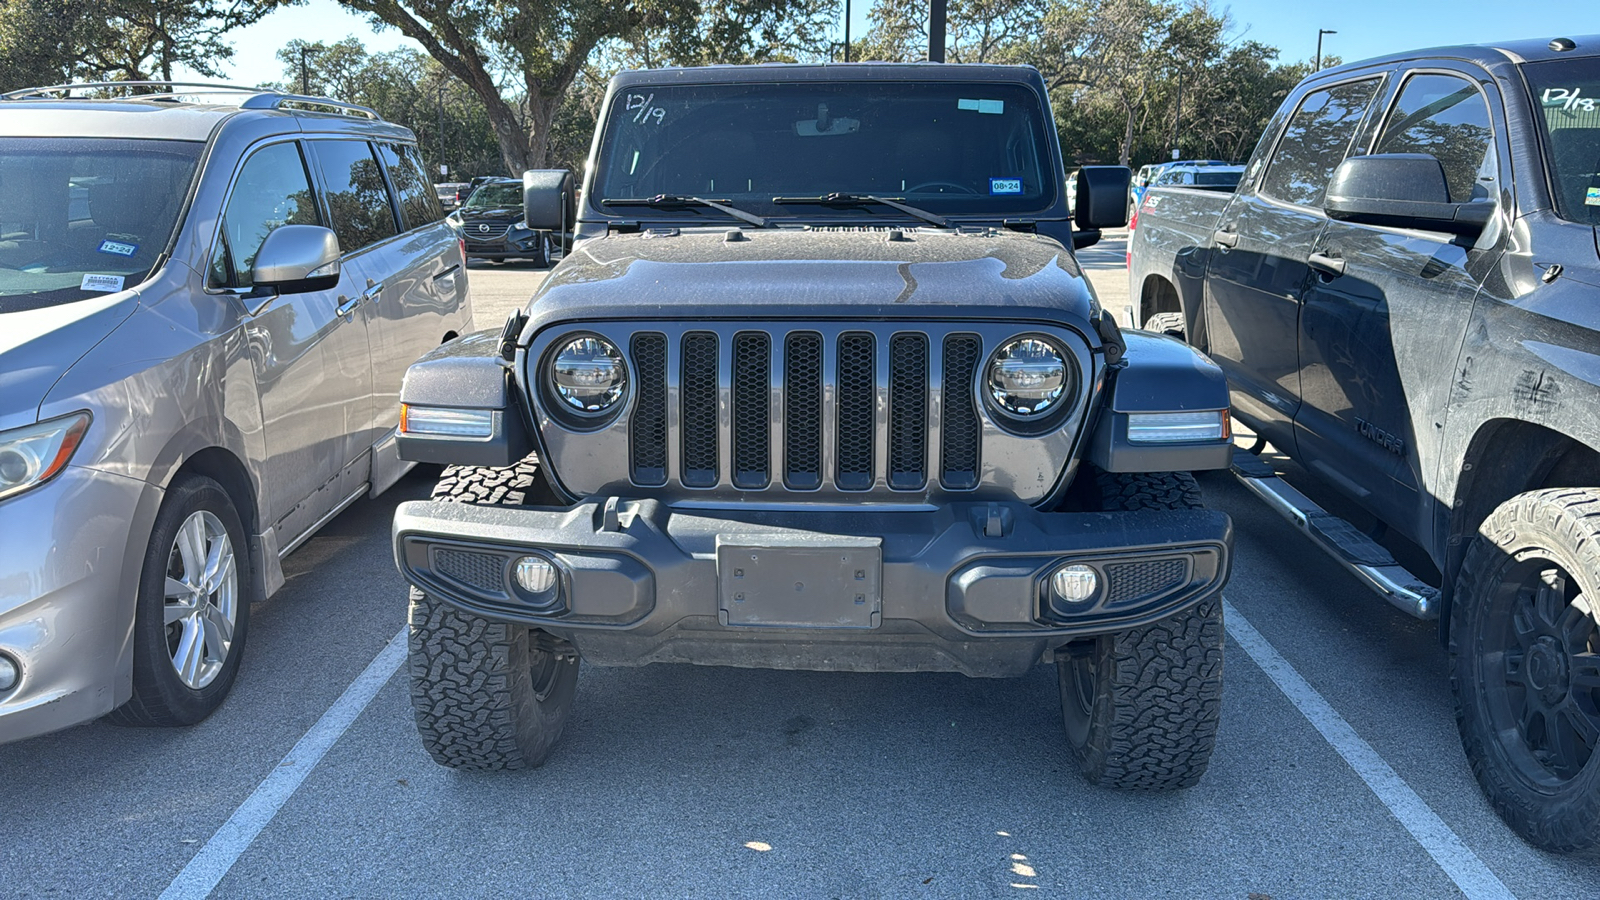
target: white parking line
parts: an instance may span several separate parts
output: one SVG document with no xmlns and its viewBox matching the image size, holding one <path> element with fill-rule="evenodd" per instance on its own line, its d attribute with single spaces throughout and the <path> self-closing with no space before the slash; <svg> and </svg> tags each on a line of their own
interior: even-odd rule
<svg viewBox="0 0 1600 900">
<path fill-rule="evenodd" d="M 1356 731 L 1229 602 L 1223 601 L 1226 632 L 1245 651 L 1365 783 L 1469 900 L 1515 899 L 1513 894 Z"/>
<path fill-rule="evenodd" d="M 352 683 L 170 883 L 161 895 L 161 900 L 199 900 L 206 898 L 319 762 L 397 670 L 406 653 L 407 631 L 404 627 Z"/>
</svg>

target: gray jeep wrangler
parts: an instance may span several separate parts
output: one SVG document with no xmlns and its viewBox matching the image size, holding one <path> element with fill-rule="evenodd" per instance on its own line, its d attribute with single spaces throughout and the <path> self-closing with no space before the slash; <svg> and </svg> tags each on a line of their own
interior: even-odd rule
<svg viewBox="0 0 1600 900">
<path fill-rule="evenodd" d="M 527 307 L 498 334 L 467 335 L 416 362 L 404 382 L 400 452 L 407 459 L 448 465 L 431 501 L 402 504 L 393 523 L 397 562 L 410 584 L 410 667 L 418 729 L 433 758 L 446 766 L 486 769 L 539 765 L 565 726 L 580 665 L 667 662 L 794 669 L 1019 676 L 1043 661 L 1057 665 L 1068 744 L 1092 782 L 1135 788 L 1187 787 L 1206 769 L 1220 709 L 1223 639 L 1220 591 L 1230 570 L 1231 522 L 1202 506 L 1191 470 L 1225 468 L 1231 460 L 1225 379 L 1205 357 L 1169 337 L 1121 332 L 1099 305 L 1072 252 L 1125 218 L 1126 168 L 1084 168 L 1071 212 L 1045 84 L 1031 67 L 874 64 L 686 69 L 624 73 L 610 84 L 578 205 L 567 171 L 525 174 L 527 226 L 571 236 L 571 248 Z"/>
</svg>

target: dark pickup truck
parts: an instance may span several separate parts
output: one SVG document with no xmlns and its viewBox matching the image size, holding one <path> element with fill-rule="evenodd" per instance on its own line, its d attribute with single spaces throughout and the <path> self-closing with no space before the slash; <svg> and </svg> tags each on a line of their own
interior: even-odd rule
<svg viewBox="0 0 1600 900">
<path fill-rule="evenodd" d="M 1234 470 L 1244 483 L 1390 601 L 1418 617 L 1437 617 L 1450 654 L 1459 726 L 1471 766 L 1499 814 L 1531 843 L 1560 852 L 1600 848 L 1600 436 L 1600 36 L 1499 46 L 1432 49 L 1317 72 L 1290 94 L 1265 133 L 1235 194 L 1160 187 L 1146 194 L 1131 243 L 1130 275 L 1137 320 L 1152 330 L 1183 335 L 1227 373 L 1234 417 L 1305 471 L 1305 490 L 1349 504 L 1362 528 L 1331 514 L 1286 483 L 1265 460 L 1238 451 Z M 1388 548 L 1402 556 L 1421 547 L 1408 570 Z"/>
</svg>

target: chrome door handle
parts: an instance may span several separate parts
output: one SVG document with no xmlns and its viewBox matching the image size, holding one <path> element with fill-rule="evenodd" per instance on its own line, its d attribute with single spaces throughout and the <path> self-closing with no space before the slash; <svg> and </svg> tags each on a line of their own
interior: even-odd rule
<svg viewBox="0 0 1600 900">
<path fill-rule="evenodd" d="M 381 284 L 371 284 L 361 295 L 361 300 L 370 300 L 376 302 L 379 298 L 383 289 L 383 285 Z"/>
<path fill-rule="evenodd" d="M 1321 274 L 1333 277 L 1338 277 L 1344 275 L 1346 268 L 1346 261 L 1337 256 L 1314 252 L 1308 258 L 1308 265 L 1314 270 Z"/>
<path fill-rule="evenodd" d="M 1239 242 L 1239 237 L 1236 233 L 1226 230 L 1218 230 L 1213 233 L 1213 239 L 1216 244 L 1222 247 L 1229 248 L 1236 247 Z"/>
<path fill-rule="evenodd" d="M 349 315 L 359 306 L 364 297 L 360 296 L 352 298 L 347 298 L 340 294 L 340 303 L 336 309 L 336 314 L 341 317 Z"/>
</svg>

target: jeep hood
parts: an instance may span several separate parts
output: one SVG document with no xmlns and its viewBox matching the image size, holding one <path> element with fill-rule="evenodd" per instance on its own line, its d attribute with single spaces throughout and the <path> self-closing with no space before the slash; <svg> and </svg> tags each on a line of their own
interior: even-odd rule
<svg viewBox="0 0 1600 900">
<path fill-rule="evenodd" d="M 561 261 L 531 302 L 529 310 L 534 328 L 551 322 L 625 318 L 1009 318 L 1051 322 L 1077 327 L 1094 341 L 1091 319 L 1099 310 L 1091 289 L 1071 252 L 1049 238 L 1018 232 L 959 233 L 908 228 L 894 231 L 876 227 L 871 230 L 841 229 L 687 229 L 612 235 L 579 241 L 571 256 Z"/>
<path fill-rule="evenodd" d="M 127 291 L 47 307 L 0 313 L 0 431 L 36 422 L 38 408 L 49 390 L 65 372 L 130 315 L 137 305 L 137 292 Z"/>
</svg>

